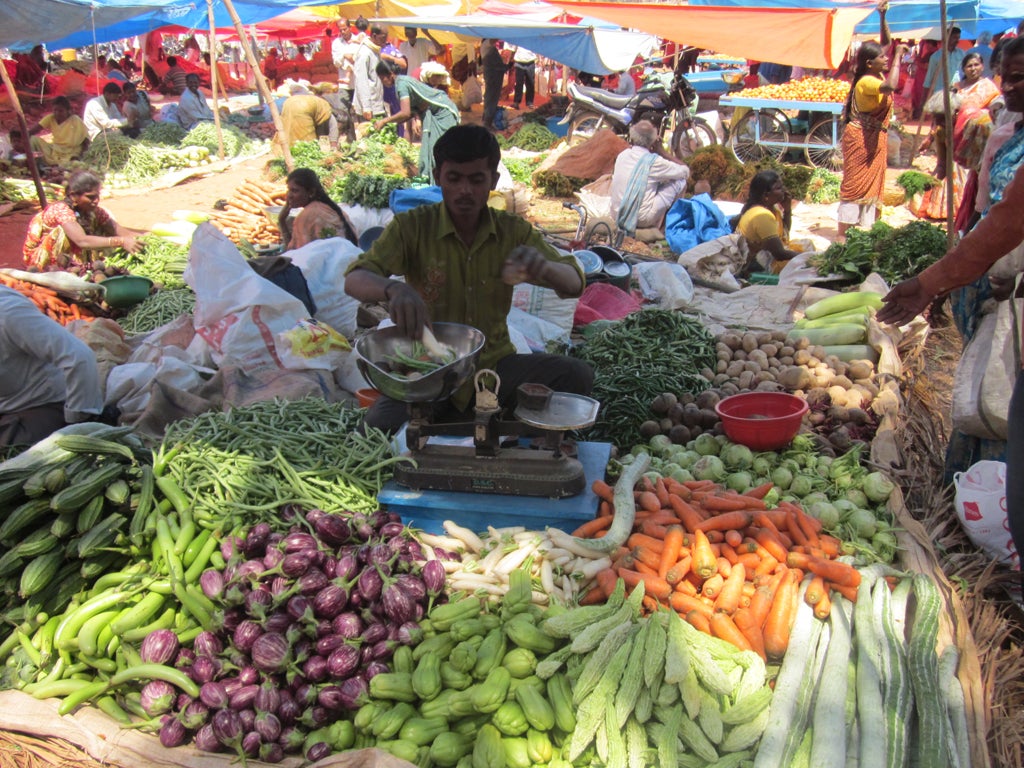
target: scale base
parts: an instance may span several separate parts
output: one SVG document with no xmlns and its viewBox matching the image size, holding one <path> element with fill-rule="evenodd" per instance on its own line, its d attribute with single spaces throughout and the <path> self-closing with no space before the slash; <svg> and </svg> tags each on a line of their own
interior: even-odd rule
<svg viewBox="0 0 1024 768">
<path fill-rule="evenodd" d="M 404 462 L 395 465 L 394 479 L 398 484 L 416 490 L 431 490 L 502 494 L 556 498 L 575 496 L 585 490 L 586 481 L 582 464 L 578 460 L 563 456 L 554 456 L 550 451 L 515 448 L 502 449 L 497 457 L 479 457 L 473 447 L 453 446 L 435 446 L 428 445 L 408 455 L 417 462 L 416 468 Z"/>
</svg>

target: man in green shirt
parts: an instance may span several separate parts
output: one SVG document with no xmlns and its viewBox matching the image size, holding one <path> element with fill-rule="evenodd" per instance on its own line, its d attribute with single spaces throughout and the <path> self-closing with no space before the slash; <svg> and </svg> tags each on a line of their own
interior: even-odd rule
<svg viewBox="0 0 1024 768">
<path fill-rule="evenodd" d="M 499 402 L 504 408 L 514 404 L 516 388 L 524 382 L 542 383 L 557 391 L 590 395 L 594 373 L 587 363 L 557 354 L 516 354 L 506 325 L 515 284 L 523 282 L 550 288 L 566 299 L 581 295 L 586 281 L 573 256 L 560 254 L 523 218 L 487 207 L 488 196 L 497 185 L 500 148 L 494 136 L 481 126 L 465 125 L 451 128 L 434 145 L 434 177 L 442 192 L 442 202 L 418 207 L 397 215 L 367 252 L 347 269 L 345 292 L 362 302 L 388 301 L 391 318 L 408 338 L 420 338 L 423 328 L 433 322 L 458 322 L 479 328 L 487 337 L 477 368 L 494 368 L 500 377 Z M 367 425 L 395 432 L 408 418 L 407 404 L 381 396 L 366 414 Z M 471 406 L 472 386 L 463 386 L 435 415 L 440 418 L 456 417 Z M 405 282 L 392 279 L 393 275 L 404 276 Z"/>
</svg>

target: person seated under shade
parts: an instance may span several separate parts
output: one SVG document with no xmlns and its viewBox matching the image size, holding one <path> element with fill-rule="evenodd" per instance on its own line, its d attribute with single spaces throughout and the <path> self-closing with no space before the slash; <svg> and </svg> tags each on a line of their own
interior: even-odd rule
<svg viewBox="0 0 1024 768">
<path fill-rule="evenodd" d="M 37 125 L 30 129 L 30 135 L 49 131 L 50 137 L 49 141 L 37 135 L 30 136 L 30 146 L 32 151 L 40 153 L 44 164 L 57 166 L 64 165 L 80 156 L 89 146 L 89 138 L 86 126 L 82 119 L 71 111 L 70 101 L 64 96 L 57 96 L 54 101 L 52 112 L 42 117 Z"/>
</svg>

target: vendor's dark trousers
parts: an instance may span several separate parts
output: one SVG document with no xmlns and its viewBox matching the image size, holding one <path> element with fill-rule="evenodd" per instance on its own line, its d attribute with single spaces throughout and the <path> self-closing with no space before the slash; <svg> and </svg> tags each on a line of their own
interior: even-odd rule
<svg viewBox="0 0 1024 768">
<path fill-rule="evenodd" d="M 493 129 L 493 123 L 496 115 L 503 84 L 504 77 L 503 76 L 488 80 L 485 75 L 485 82 L 483 98 L 483 126 L 489 129 Z"/>
<path fill-rule="evenodd" d="M 66 425 L 63 403 L 52 403 L 16 412 L 0 414 L 0 451 L 13 447 L 28 447 L 43 439 Z"/>
<path fill-rule="evenodd" d="M 514 64 L 515 82 L 514 95 L 513 100 L 517 109 L 522 102 L 525 90 L 525 102 L 528 107 L 532 107 L 534 103 L 535 64 Z"/>
<path fill-rule="evenodd" d="M 494 368 L 501 380 L 499 392 L 499 404 L 504 408 L 513 407 L 516 401 L 516 390 L 522 383 L 541 383 L 556 391 L 588 396 L 592 390 L 594 377 L 593 369 L 585 362 L 564 355 L 538 354 L 513 354 L 501 359 Z M 366 426 L 380 429 L 390 434 L 396 433 L 409 418 L 409 405 L 382 395 L 368 410 L 365 417 Z M 435 405 L 432 418 L 437 421 L 451 421 L 460 417 L 458 410 L 447 401 Z M 471 416 L 473 407 L 470 403 L 465 416 Z"/>
<path fill-rule="evenodd" d="M 1018 373 L 1010 405 L 1008 420 L 1008 436 L 1006 450 L 1006 499 L 1008 520 L 1011 534 L 1019 558 L 1024 556 L 1024 373 Z"/>
</svg>

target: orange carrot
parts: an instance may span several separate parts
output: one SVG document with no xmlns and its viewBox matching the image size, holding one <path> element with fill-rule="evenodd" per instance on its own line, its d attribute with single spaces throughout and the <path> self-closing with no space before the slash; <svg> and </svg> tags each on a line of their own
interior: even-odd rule
<svg viewBox="0 0 1024 768">
<path fill-rule="evenodd" d="M 762 500 L 748 497 L 739 494 L 731 493 L 732 494 L 714 495 L 709 495 L 702 504 L 706 510 L 717 512 L 757 509 L 764 509 L 764 503 Z"/>
<path fill-rule="evenodd" d="M 795 511 L 791 508 L 787 510 L 787 529 L 792 537 L 795 545 L 805 546 L 809 545 L 809 540 L 801 527 Z"/>
<path fill-rule="evenodd" d="M 859 584 L 861 579 L 860 573 L 852 566 L 835 561 L 816 558 L 809 558 L 808 568 L 811 572 L 833 583 L 856 588 Z"/>
<path fill-rule="evenodd" d="M 656 611 L 660 608 L 661 604 L 657 599 L 647 594 L 645 594 L 641 601 L 642 610 L 645 615 L 650 614 Z"/>
<path fill-rule="evenodd" d="M 773 483 L 768 482 L 747 491 L 742 495 L 752 498 L 762 500 L 773 487 Z"/>
<path fill-rule="evenodd" d="M 606 598 L 611 596 L 615 589 L 618 578 L 617 572 L 612 568 L 605 568 L 598 572 L 595 577 L 596 584 L 600 587 Z"/>
<path fill-rule="evenodd" d="M 631 590 L 635 588 L 642 582 L 645 588 L 645 594 L 651 595 L 658 599 L 668 599 L 673 593 L 672 587 L 663 579 L 657 576 L 657 574 L 652 575 L 626 569 L 619 569 L 619 575 L 625 582 L 627 590 Z"/>
<path fill-rule="evenodd" d="M 670 495 L 676 495 L 685 500 L 689 500 L 691 496 L 691 491 L 682 483 L 677 481 L 670 477 L 663 478 L 663 482 Z"/>
<path fill-rule="evenodd" d="M 635 520 L 639 523 L 649 522 L 656 525 L 665 526 L 679 523 L 678 517 L 671 510 L 660 510 L 654 513 L 642 511 L 636 512 Z"/>
<path fill-rule="evenodd" d="M 716 484 L 711 480 L 693 480 L 691 481 L 686 481 L 682 484 L 692 491 L 705 491 L 709 489 L 714 488 Z"/>
<path fill-rule="evenodd" d="M 638 546 L 631 550 L 636 561 L 645 565 L 657 571 L 660 567 L 662 557 L 662 553 L 648 547 L 642 546 Z"/>
<path fill-rule="evenodd" d="M 614 516 L 601 516 L 589 521 L 585 522 L 572 532 L 572 536 L 583 538 L 592 538 L 598 533 L 607 529 L 611 524 Z"/>
<path fill-rule="evenodd" d="M 598 512 L 596 517 L 608 516 L 614 514 L 614 510 L 612 505 L 608 502 L 604 500 L 601 500 L 598 506 Z"/>
<path fill-rule="evenodd" d="M 717 597 L 724 583 L 724 579 L 721 575 L 717 573 L 704 581 L 701 591 L 702 595 L 713 600 Z"/>
<path fill-rule="evenodd" d="M 830 582 L 826 582 L 826 584 L 830 590 L 834 590 L 852 602 L 856 602 L 858 592 L 857 588 L 845 585 L 842 585 Z"/>
<path fill-rule="evenodd" d="M 817 618 L 824 620 L 829 618 L 831 607 L 831 599 L 827 588 L 823 593 L 821 598 L 814 606 L 814 613 Z"/>
<path fill-rule="evenodd" d="M 840 540 L 829 535 L 821 534 L 818 536 L 819 546 L 826 555 L 830 557 L 838 557 L 840 553 L 841 544 Z"/>
<path fill-rule="evenodd" d="M 717 573 L 723 577 L 723 579 L 728 577 L 732 569 L 731 564 L 724 556 L 719 555 L 717 559 Z"/>
<path fill-rule="evenodd" d="M 650 491 L 653 492 L 654 487 L 653 483 L 647 475 L 642 475 L 640 479 L 637 483 L 637 487 L 640 492 L 646 492 Z"/>
<path fill-rule="evenodd" d="M 712 549 L 707 537 L 703 531 L 697 530 L 694 534 L 691 550 L 692 560 L 691 571 L 700 578 L 707 579 L 717 572 L 717 558 Z"/>
<path fill-rule="evenodd" d="M 737 556 L 737 563 L 739 563 L 752 572 L 761 564 L 761 557 L 755 552 L 745 552 Z"/>
<path fill-rule="evenodd" d="M 660 553 L 664 546 L 664 542 L 663 538 L 659 538 L 642 533 L 632 533 L 627 540 L 627 546 L 634 550 L 638 547 L 643 547 L 654 551 Z"/>
<path fill-rule="evenodd" d="M 710 618 L 710 627 L 712 635 L 728 642 L 743 650 L 754 650 L 749 641 L 736 625 L 733 620 L 727 613 L 715 612 Z"/>
<path fill-rule="evenodd" d="M 598 605 L 604 603 L 608 597 L 599 585 L 595 585 L 588 590 L 579 600 L 579 605 Z"/>
<path fill-rule="evenodd" d="M 715 602 L 715 610 L 729 614 L 735 612 L 739 605 L 745 582 L 745 568 L 737 563 L 732 569 L 721 588 Z"/>
<path fill-rule="evenodd" d="M 718 553 L 718 544 L 724 542 L 724 532 L 717 530 L 705 531 L 708 541 L 712 544 L 717 557 Z"/>
<path fill-rule="evenodd" d="M 827 589 L 825 586 L 824 579 L 820 576 L 814 576 L 809 582 L 804 594 L 804 600 L 808 605 L 815 606 L 820 600 L 823 595 L 827 594 Z"/>
<path fill-rule="evenodd" d="M 687 553 L 668 569 L 664 578 L 674 586 L 684 579 L 690 570 L 691 560 L 689 553 Z"/>
<path fill-rule="evenodd" d="M 643 534 L 659 540 L 663 540 L 667 533 L 667 526 L 654 522 L 649 519 L 644 519 L 639 526 L 639 531 Z"/>
<path fill-rule="evenodd" d="M 703 520 L 702 515 L 689 503 L 675 494 L 670 497 L 670 505 L 684 527 L 688 531 L 693 532 Z"/>
<path fill-rule="evenodd" d="M 668 508 L 670 504 L 669 498 L 670 494 L 664 481 L 664 478 L 658 477 L 655 482 L 654 492 L 658 499 L 660 508 Z"/>
<path fill-rule="evenodd" d="M 657 576 L 657 569 L 648 565 L 641 561 L 638 560 L 634 562 L 633 567 L 636 571 L 642 574 L 652 576 Z"/>
<path fill-rule="evenodd" d="M 779 561 L 770 555 L 765 555 L 754 569 L 754 575 L 759 576 L 768 575 L 774 572 L 779 565 Z"/>
<path fill-rule="evenodd" d="M 725 558 L 733 566 L 738 560 L 738 555 L 731 545 L 724 541 L 720 546 L 721 557 Z"/>
<path fill-rule="evenodd" d="M 738 550 L 742 544 L 743 540 L 742 533 L 738 530 L 729 530 L 725 532 L 725 541 L 734 550 Z"/>
<path fill-rule="evenodd" d="M 667 528 L 664 540 L 664 548 L 662 549 L 658 573 L 661 578 L 665 578 L 668 571 L 678 561 L 683 543 L 684 535 L 683 528 L 679 525 L 672 525 Z"/>
<path fill-rule="evenodd" d="M 757 542 L 778 562 L 785 562 L 787 557 L 786 547 L 782 544 L 777 535 L 767 528 L 761 528 L 756 537 Z"/>
<path fill-rule="evenodd" d="M 696 609 L 687 612 L 684 618 L 689 623 L 695 628 L 704 633 L 709 635 L 711 634 L 710 617 Z"/>
<path fill-rule="evenodd" d="M 761 629 L 755 618 L 748 608 L 740 608 L 733 615 L 733 620 L 736 625 L 750 644 L 751 648 L 763 659 L 767 659 L 767 655 L 764 647 L 764 641 Z"/>
<path fill-rule="evenodd" d="M 742 530 L 750 524 L 751 520 L 751 516 L 749 512 L 739 510 L 725 512 L 709 518 L 699 523 L 697 529 L 701 530 L 705 532 L 714 531 Z"/>
<path fill-rule="evenodd" d="M 661 508 L 660 501 L 655 493 L 650 491 L 645 491 L 640 493 L 637 502 L 637 506 L 644 511 L 653 513 L 660 512 Z"/>
<path fill-rule="evenodd" d="M 688 578 L 685 577 L 673 586 L 673 591 L 676 593 L 685 594 L 695 598 L 699 593 L 697 586 Z"/>
<path fill-rule="evenodd" d="M 591 485 L 591 491 L 600 499 L 606 501 L 610 504 L 614 505 L 614 487 L 603 480 L 599 479 L 595 479 Z"/>
<path fill-rule="evenodd" d="M 779 585 L 764 625 L 764 638 L 765 650 L 769 657 L 776 659 L 782 658 L 787 649 L 794 616 L 798 600 L 797 593 L 798 585 L 790 579 L 786 579 Z"/>
<path fill-rule="evenodd" d="M 787 556 L 786 561 L 787 566 L 791 567 L 800 568 L 806 570 L 810 559 L 810 555 L 797 551 L 790 551 Z"/>
</svg>

